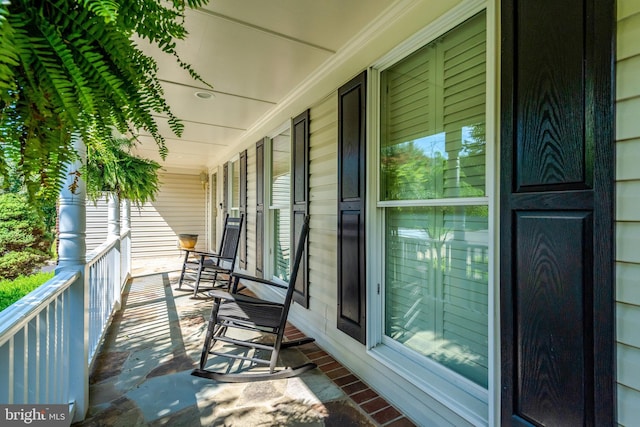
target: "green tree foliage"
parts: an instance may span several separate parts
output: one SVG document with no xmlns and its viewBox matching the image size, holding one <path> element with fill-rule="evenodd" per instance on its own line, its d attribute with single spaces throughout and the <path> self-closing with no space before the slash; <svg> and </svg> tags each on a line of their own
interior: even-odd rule
<svg viewBox="0 0 640 427">
<path fill-rule="evenodd" d="M 49 252 L 53 239 L 50 233 L 48 233 L 41 217 L 32 207 L 28 205 L 25 197 L 17 194 L 8 193 L 0 195 L 0 279 L 12 279 L 21 275 L 29 275 L 34 268 L 50 257 Z"/>
<path fill-rule="evenodd" d="M 166 116 L 174 134 L 180 135 L 183 127 L 164 100 L 163 91 L 157 76 L 157 63 L 142 52 L 134 40 L 143 39 L 170 55 L 194 78 L 202 80 L 189 65 L 180 60 L 175 51 L 175 40 L 185 38 L 184 15 L 186 7 L 201 7 L 209 0 L 173 0 L 160 2 L 156 0 L 0 0 L 0 179 L 6 186 L 10 173 L 17 173 L 32 200 L 52 199 L 57 196 L 63 178 L 64 164 L 75 156 L 71 141 L 74 134 L 80 136 L 88 147 L 99 145 L 110 138 L 114 128 L 123 134 L 135 135 L 137 130 L 143 130 L 153 136 L 162 155 L 166 155 L 165 141 L 159 131 L 154 115 Z"/>
<path fill-rule="evenodd" d="M 53 272 L 43 272 L 28 276 L 20 276 L 12 280 L 0 280 L 0 312 L 17 301 L 52 278 L 54 274 Z"/>
<path fill-rule="evenodd" d="M 94 201 L 108 193 L 115 193 L 120 200 L 127 199 L 140 205 L 150 200 L 154 200 L 160 184 L 158 175 L 158 171 L 161 166 L 157 162 L 132 155 L 130 151 L 134 141 L 124 138 L 109 138 L 104 144 L 87 148 L 87 162 L 82 171 L 87 185 L 87 196 Z"/>
<path fill-rule="evenodd" d="M 382 153 L 382 168 L 384 195 L 385 200 L 424 200 L 442 197 L 442 184 L 444 167 L 446 160 L 439 151 L 427 154 L 413 141 L 384 147 Z"/>
</svg>

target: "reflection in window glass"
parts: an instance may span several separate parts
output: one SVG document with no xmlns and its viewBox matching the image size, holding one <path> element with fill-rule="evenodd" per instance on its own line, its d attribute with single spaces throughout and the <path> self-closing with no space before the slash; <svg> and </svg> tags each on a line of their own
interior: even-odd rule
<svg viewBox="0 0 640 427">
<path fill-rule="evenodd" d="M 291 142 L 289 132 L 287 131 L 273 138 L 271 142 L 271 169 L 272 173 L 271 180 L 271 202 L 270 209 L 272 212 L 274 236 L 273 246 L 274 250 L 272 259 L 274 276 L 285 281 L 289 279 L 290 257 L 290 149 Z"/>
<path fill-rule="evenodd" d="M 488 363 L 488 231 L 487 206 L 459 206 L 453 207 L 406 207 L 390 208 L 386 210 L 385 322 L 385 335 L 486 387 Z"/>
<path fill-rule="evenodd" d="M 481 197 L 485 195 L 485 106 L 486 82 L 484 13 L 458 27 L 381 73 L 381 129 L 380 164 L 381 200 L 427 200 L 440 198 Z"/>
<path fill-rule="evenodd" d="M 484 124 L 461 126 L 456 132 L 442 132 L 381 147 L 381 166 L 382 200 L 424 200 L 457 197 L 484 197 L 485 177 L 485 166 L 484 161 L 485 153 Z M 454 139 L 458 143 L 453 147 Z"/>
</svg>

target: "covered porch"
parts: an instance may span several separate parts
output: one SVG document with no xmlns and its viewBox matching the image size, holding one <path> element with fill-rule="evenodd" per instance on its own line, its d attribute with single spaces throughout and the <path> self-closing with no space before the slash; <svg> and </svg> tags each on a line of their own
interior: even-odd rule
<svg viewBox="0 0 640 427">
<path fill-rule="evenodd" d="M 83 201 L 71 216 L 69 247 L 55 280 L 0 321 L 0 402 L 68 402 L 76 425 L 301 425 L 510 425 L 517 416 L 537 425 L 634 424 L 640 399 L 640 339 L 634 327 L 640 319 L 638 186 L 639 122 L 632 119 L 639 108 L 640 1 L 544 3 L 544 7 L 520 8 L 527 2 L 401 0 L 344 1 L 216 2 L 189 15 L 191 40 L 178 45 L 187 60 L 207 71 L 215 90 L 194 83 L 165 59 L 159 63 L 161 82 L 177 115 L 186 121 L 182 137 L 170 137 L 158 201 L 124 215 L 121 233 L 115 210 L 89 224 L 73 222 L 85 216 Z M 223 216 L 245 214 L 246 226 L 238 264 L 241 273 L 275 276 L 289 249 L 283 250 L 296 212 L 311 216 L 307 276 L 290 316 L 289 339 L 304 332 L 318 341 L 282 356 L 315 361 L 320 367 L 295 379 L 249 384 L 218 384 L 189 376 L 199 356 L 209 304 L 174 291 L 180 257 L 174 241 L 178 233 L 200 234 L 197 249 L 212 250 L 219 240 Z M 402 75 L 417 60 L 435 67 L 423 73 L 438 78 L 424 90 L 425 105 L 414 96 L 419 90 L 396 91 L 403 109 L 436 113 L 437 126 L 422 117 L 415 135 L 393 141 L 385 136 L 414 123 L 400 109 L 395 123 L 387 94 L 393 92 L 391 75 Z M 524 138 L 518 122 L 540 130 L 550 117 L 558 123 L 574 118 L 573 128 L 598 133 L 597 143 L 576 131 L 573 147 L 562 138 Z M 97 223 L 108 240 L 85 257 L 83 234 L 96 236 Z M 383 192 L 382 182 L 403 182 L 404 173 L 428 170 L 434 174 L 421 176 Z M 146 134 L 136 152 L 158 160 L 157 147 Z M 507 193 L 523 175 L 533 183 L 523 194 Z M 452 96 L 444 97 L 445 70 L 459 70 L 461 79 L 449 78 Z M 521 87 L 539 95 L 538 108 L 516 109 L 533 101 Z M 557 25 L 541 26 L 538 13 L 559 20 Z M 523 171 L 514 166 L 525 148 L 533 161 L 522 161 Z M 440 48 L 448 42 L 452 52 L 469 52 L 447 58 Z M 398 173 L 387 176 L 384 167 L 397 161 Z M 585 84 L 586 68 L 600 85 Z M 549 58 L 567 59 L 566 70 Z M 544 215 L 557 229 L 536 221 Z M 568 339 L 560 348 L 554 340 L 561 335 Z M 544 153 L 559 151 L 558 163 Z M 537 273 L 552 265 L 554 274 Z M 83 199 L 68 197 L 69 206 Z M 571 9 L 570 17 L 555 7 Z M 556 242 L 566 232 L 565 246 Z M 598 4 L 599 14 L 586 13 Z M 530 57 L 531 64 L 513 60 Z"/>
<path fill-rule="evenodd" d="M 89 381 L 89 405 L 86 419 L 73 425 L 82 426 L 107 425 L 124 425 L 129 426 L 154 425 L 263 425 L 408 426 L 413 424 L 366 385 L 314 343 L 287 350 L 281 355 L 282 363 L 296 365 L 311 360 L 319 364 L 318 368 L 294 378 L 253 383 L 221 383 L 191 376 L 190 372 L 197 365 L 211 305 L 210 299 L 193 299 L 190 292 L 176 290 L 179 272 L 142 272 L 130 280 L 123 289 L 122 308 L 114 316 L 97 356 Z M 303 334 L 291 324 L 287 332 L 287 339 L 299 338 Z"/>
<path fill-rule="evenodd" d="M 177 289 L 181 256 L 142 263 L 131 263 L 131 206 L 112 197 L 109 201 L 107 215 L 108 239 L 95 249 L 85 252 L 86 204 L 78 195 L 63 191 L 60 200 L 60 260 L 55 277 L 0 314 L 0 401 L 15 404 L 69 404 L 69 416 L 76 426 L 121 425 L 125 426 L 194 425 L 265 425 L 410 426 L 414 424 L 387 401 L 315 343 L 283 351 L 280 357 L 283 364 L 289 366 L 313 360 L 319 367 L 295 378 L 252 383 L 223 383 L 190 376 L 199 359 L 212 301 L 205 296 L 194 299 L 191 293 Z M 286 339 L 297 339 L 304 335 L 291 323 L 286 330 Z M 209 363 L 218 363 L 214 357 Z"/>
</svg>

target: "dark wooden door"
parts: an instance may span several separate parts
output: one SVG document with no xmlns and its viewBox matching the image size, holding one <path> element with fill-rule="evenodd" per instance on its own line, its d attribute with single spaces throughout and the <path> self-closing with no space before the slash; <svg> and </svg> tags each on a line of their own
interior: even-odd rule
<svg viewBox="0 0 640 427">
<path fill-rule="evenodd" d="M 339 89 L 338 94 L 338 246 L 337 250 L 338 260 L 338 280 L 337 327 L 360 342 L 365 344 L 366 304 L 365 239 L 366 147 L 365 119 L 366 107 L 366 72 L 363 72 Z"/>
<path fill-rule="evenodd" d="M 502 425 L 569 426 L 609 426 L 615 424 L 615 407 L 613 257 L 613 192 L 614 188 L 612 83 L 614 0 L 502 0 L 501 191 L 500 241 L 501 323 Z"/>
</svg>

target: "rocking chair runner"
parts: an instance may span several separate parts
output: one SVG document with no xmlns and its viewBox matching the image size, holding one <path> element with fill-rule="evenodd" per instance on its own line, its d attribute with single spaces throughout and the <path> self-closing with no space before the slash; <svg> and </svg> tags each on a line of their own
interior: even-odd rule
<svg viewBox="0 0 640 427">
<path fill-rule="evenodd" d="M 313 342 L 313 338 L 304 338 L 299 340 L 283 342 L 283 337 L 296 280 L 309 228 L 309 217 L 307 216 L 302 227 L 298 243 L 294 262 L 289 281 L 287 286 L 263 279 L 235 273 L 232 274 L 232 293 L 215 290 L 208 292 L 215 299 L 201 356 L 199 368 L 192 371 L 192 375 L 227 382 L 237 382 L 267 380 L 293 377 L 316 367 L 315 363 L 307 363 L 297 367 L 275 371 L 276 365 L 281 348 L 287 348 Z M 287 290 L 283 302 L 278 303 L 235 293 L 240 279 Z M 262 364 L 269 366 L 269 372 L 257 373 L 228 373 L 229 370 L 237 360 L 248 361 L 253 365 Z M 237 329 L 253 331 L 274 336 L 273 343 L 261 342 L 255 339 L 245 340 L 228 336 L 228 332 Z M 209 354 L 228 358 L 227 373 L 217 372 L 205 369 Z M 212 350 L 217 341 L 229 346 L 253 349 L 255 355 L 251 356 Z M 258 358 L 255 354 L 259 349 L 271 352 L 269 360 Z"/>
<path fill-rule="evenodd" d="M 189 286 L 193 288 L 193 297 L 196 297 L 199 292 L 213 289 L 215 287 L 229 288 L 230 276 L 234 269 L 235 265 L 240 236 L 243 223 L 243 214 L 238 218 L 226 215 L 223 233 L 218 252 L 206 252 L 190 250 L 185 250 L 186 252 L 180 277 L 178 286 L 178 290 L 182 290 L 183 285 Z M 202 288 L 200 287 L 201 282 L 210 282 L 212 287 Z"/>
</svg>

